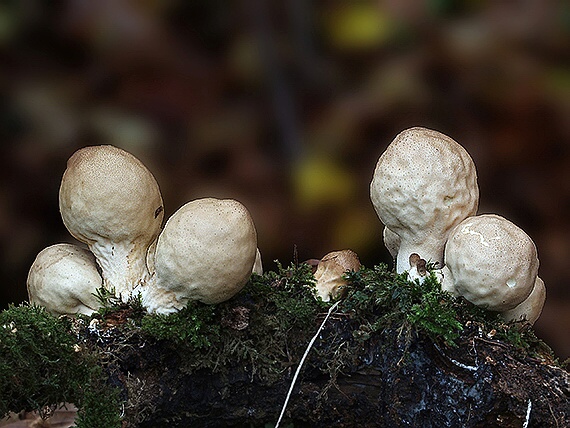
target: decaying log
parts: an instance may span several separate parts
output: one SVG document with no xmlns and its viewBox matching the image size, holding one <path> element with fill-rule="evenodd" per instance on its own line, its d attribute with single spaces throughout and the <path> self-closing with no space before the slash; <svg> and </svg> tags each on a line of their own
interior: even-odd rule
<svg viewBox="0 0 570 428">
<path fill-rule="evenodd" d="M 480 335 L 475 326 L 465 331 L 456 348 L 437 345 L 427 338 L 393 328 L 375 334 L 348 356 L 348 349 L 356 349 L 351 321 L 338 316 L 328 323 L 311 353 L 291 397 L 282 426 L 347 427 L 570 427 L 570 374 L 550 361 L 523 355 L 512 345 Z M 184 359 L 193 357 L 180 354 L 170 342 L 137 342 L 140 338 L 130 337 L 131 346 L 123 346 L 114 379 L 127 396 L 126 418 L 131 426 L 148 427 L 164 426 L 175 427 L 264 426 L 277 420 L 299 358 L 294 356 L 289 367 L 284 367 L 280 378 L 272 382 L 263 381 L 253 365 L 243 362 L 230 363 L 220 370 L 203 369 L 186 372 Z M 332 341 L 337 348 L 333 357 L 344 363 L 332 371 L 335 361 L 320 359 Z"/>
</svg>

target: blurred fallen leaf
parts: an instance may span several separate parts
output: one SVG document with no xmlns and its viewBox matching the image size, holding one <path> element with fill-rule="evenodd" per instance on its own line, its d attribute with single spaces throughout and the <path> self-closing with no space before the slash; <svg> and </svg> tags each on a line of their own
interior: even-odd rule
<svg viewBox="0 0 570 428">
<path fill-rule="evenodd" d="M 340 4 L 328 12 L 325 17 L 325 26 L 328 38 L 331 44 L 338 49 L 350 51 L 362 51 L 376 48 L 384 44 L 392 32 L 392 22 L 391 18 L 380 6 L 377 2 L 363 1 Z"/>
</svg>

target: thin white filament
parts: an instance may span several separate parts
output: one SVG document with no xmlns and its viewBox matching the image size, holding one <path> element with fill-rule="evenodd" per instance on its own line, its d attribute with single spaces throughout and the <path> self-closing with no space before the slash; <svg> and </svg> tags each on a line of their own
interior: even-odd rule
<svg viewBox="0 0 570 428">
<path fill-rule="evenodd" d="M 529 422 L 530 424 L 530 419 L 532 407 L 532 401 L 529 399 L 527 407 L 526 418 L 523 424 L 523 428 L 528 428 Z"/>
<path fill-rule="evenodd" d="M 340 302 L 340 300 L 333 304 L 329 309 L 327 314 L 319 328 L 309 343 L 304 354 L 301 359 L 298 366 L 293 378 L 284 403 L 278 420 L 274 428 L 278 428 L 284 415 L 291 395 L 297 379 L 306 358 L 308 354 L 314 343 L 318 337 L 328 319 L 332 313 L 336 308 Z"/>
</svg>

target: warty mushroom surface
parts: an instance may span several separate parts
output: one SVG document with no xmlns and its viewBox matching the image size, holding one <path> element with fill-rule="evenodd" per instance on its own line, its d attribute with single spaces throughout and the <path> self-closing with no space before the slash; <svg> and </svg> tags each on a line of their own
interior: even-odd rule
<svg viewBox="0 0 570 428">
<path fill-rule="evenodd" d="M 443 251 L 447 237 L 451 229 L 464 219 L 476 213 L 479 199 L 479 191 L 475 166 L 471 158 L 465 149 L 451 138 L 437 131 L 419 127 L 405 130 L 398 134 L 378 160 L 370 187 L 370 197 L 377 214 L 384 225 L 400 238 L 396 266 L 399 274 L 408 269 L 410 255 L 416 253 L 428 262 L 438 263 L 443 267 Z M 392 236 L 391 243 L 396 240 Z"/>
<path fill-rule="evenodd" d="M 102 287 L 102 279 L 98 271 L 95 258 L 91 252 L 76 245 L 63 243 L 53 245 L 44 249 L 38 254 L 29 271 L 27 279 L 27 287 L 30 304 L 44 306 L 49 312 L 55 315 L 82 313 L 80 314 L 90 315 L 102 305 L 95 296 L 97 289 Z"/>
<path fill-rule="evenodd" d="M 546 288 L 543 280 L 537 276 L 532 290 L 530 294 L 523 302 L 511 309 L 501 313 L 502 318 L 507 322 L 514 321 L 526 321 L 532 325 L 537 321 L 541 314 L 546 300 Z"/>
<path fill-rule="evenodd" d="M 536 247 L 533 241 L 522 229 L 503 217 L 491 213 L 467 218 L 454 228 L 450 235 L 445 248 L 445 265 L 442 288 L 462 296 L 473 304 L 492 311 L 504 312 L 512 309 L 523 302 L 531 294 L 537 277 L 539 264 Z"/>
<path fill-rule="evenodd" d="M 74 153 L 67 162 L 67 168 L 63 175 L 59 195 L 60 211 L 65 225 L 71 234 L 80 241 L 87 244 L 101 268 L 104 286 L 118 295 L 125 301 L 129 298 L 134 288 L 147 279 L 149 273 L 146 264 L 147 249 L 160 232 L 164 214 L 162 197 L 156 180 L 147 168 L 135 157 L 129 153 L 116 147 L 107 145 L 85 147 Z"/>
<path fill-rule="evenodd" d="M 204 198 L 189 202 L 176 211 L 168 220 L 158 238 L 154 254 L 154 270 L 152 278 L 141 288 L 143 303 L 150 312 L 169 313 L 183 308 L 189 300 L 196 300 L 209 304 L 219 303 L 229 299 L 239 292 L 251 276 L 257 252 L 257 236 L 253 221 L 245 206 L 235 200 L 227 199 Z"/>
</svg>

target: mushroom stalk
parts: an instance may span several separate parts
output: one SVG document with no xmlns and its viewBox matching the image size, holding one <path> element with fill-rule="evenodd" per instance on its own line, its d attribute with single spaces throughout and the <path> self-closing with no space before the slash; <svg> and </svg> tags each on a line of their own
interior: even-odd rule
<svg viewBox="0 0 570 428">
<path fill-rule="evenodd" d="M 114 243 L 104 238 L 89 244 L 89 249 L 95 256 L 98 264 L 104 274 L 104 284 L 105 288 L 116 293 L 119 298 L 128 299 L 132 291 L 138 286 L 145 283 L 149 279 L 150 274 L 147 268 L 146 258 L 147 248 L 139 242 L 124 241 Z"/>
</svg>

